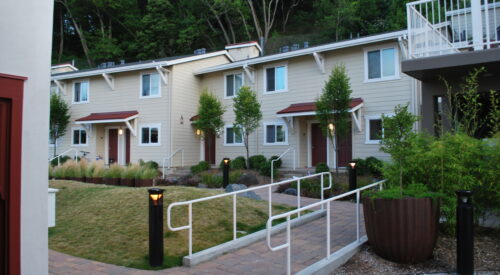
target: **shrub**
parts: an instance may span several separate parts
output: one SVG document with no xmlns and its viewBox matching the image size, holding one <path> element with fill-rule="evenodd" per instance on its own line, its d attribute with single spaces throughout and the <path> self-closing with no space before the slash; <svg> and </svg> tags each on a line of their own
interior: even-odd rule
<svg viewBox="0 0 500 275">
<path fill-rule="evenodd" d="M 104 176 L 104 178 L 120 178 L 123 170 L 123 167 L 117 164 L 113 164 L 105 171 Z"/>
<path fill-rule="evenodd" d="M 259 173 L 262 175 L 267 176 L 271 176 L 271 163 L 270 161 L 260 162 Z M 274 170 L 275 175 L 277 174 L 277 170 Z"/>
<path fill-rule="evenodd" d="M 88 161 L 87 163 L 86 159 L 82 159 L 76 164 L 78 164 L 78 168 L 79 170 L 78 174 L 81 175 L 78 177 L 86 177 L 87 171 L 87 170 L 89 166 Z"/>
<path fill-rule="evenodd" d="M 67 161 L 72 159 L 72 157 L 66 155 L 59 157 L 60 161 L 59 164 L 61 165 L 65 163 Z M 56 166 L 58 165 L 58 161 L 57 158 L 56 158 L 52 160 L 51 163 L 52 166 Z"/>
<path fill-rule="evenodd" d="M 315 171 L 316 173 L 329 172 L 330 170 L 327 164 L 325 163 L 317 163 Z"/>
<path fill-rule="evenodd" d="M 145 163 L 144 164 L 143 166 L 148 169 L 155 169 L 157 170 L 159 166 L 159 164 L 157 162 L 153 161 L 149 161 Z"/>
<path fill-rule="evenodd" d="M 140 176 L 140 179 L 153 179 L 157 177 L 158 175 L 158 171 L 157 169 L 147 168 L 146 169 L 138 170 L 141 171 L 137 174 Z"/>
<path fill-rule="evenodd" d="M 367 158 L 366 157 L 365 163 L 367 168 L 369 172 L 372 176 L 377 178 L 381 178 L 382 174 L 383 161 L 380 160 L 372 156 Z"/>
<path fill-rule="evenodd" d="M 69 160 L 64 163 L 64 164 L 60 166 L 60 169 L 62 169 L 62 173 L 64 178 L 77 178 L 81 177 L 81 172 L 77 163 L 73 160 Z"/>
<path fill-rule="evenodd" d="M 205 174 L 201 175 L 201 182 L 206 185 L 210 188 L 221 188 L 222 186 L 223 180 L 222 176 L 214 174 Z"/>
<path fill-rule="evenodd" d="M 230 166 L 233 169 L 246 169 L 246 161 L 244 157 L 242 156 L 238 156 L 238 157 L 231 161 Z"/>
<path fill-rule="evenodd" d="M 300 189 L 301 195 L 304 196 L 314 198 L 321 198 L 321 182 L 319 178 L 307 178 L 309 179 L 305 179 L 301 180 Z M 290 187 L 297 189 L 298 192 L 298 186 L 297 182 L 292 182 Z M 324 198 L 325 197 L 326 198 L 331 195 L 331 190 L 325 190 Z"/>
<path fill-rule="evenodd" d="M 121 178 L 126 179 L 132 179 L 137 178 L 141 171 L 141 168 L 139 164 L 132 164 L 123 169 L 123 170 L 121 174 Z"/>
<path fill-rule="evenodd" d="M 100 178 L 104 177 L 104 175 L 106 171 L 104 167 L 104 163 L 102 160 L 98 160 L 100 161 L 93 162 L 93 168 L 92 173 L 90 177 L 95 178 Z"/>
<path fill-rule="evenodd" d="M 365 160 L 360 158 L 355 159 L 353 160 L 356 161 L 356 174 L 360 176 L 362 175 L 366 175 L 369 171 L 369 169 Z"/>
<path fill-rule="evenodd" d="M 259 170 L 261 166 L 261 163 L 266 162 L 266 157 L 262 155 L 255 155 L 250 157 L 249 158 L 249 169 Z"/>
<path fill-rule="evenodd" d="M 236 183 L 241 176 L 243 174 L 239 171 L 231 171 L 229 174 L 229 184 L 233 184 Z"/>
<path fill-rule="evenodd" d="M 274 164 L 275 166 L 273 167 L 277 168 L 281 168 L 282 164 L 282 160 L 280 159 L 274 162 Z M 269 159 L 272 160 L 274 160 L 280 158 L 277 156 L 273 156 Z"/>
<path fill-rule="evenodd" d="M 197 165 L 191 166 L 191 172 L 194 174 L 198 173 L 202 171 L 209 170 L 210 168 L 210 166 L 208 162 L 204 161 L 200 161 Z"/>
<path fill-rule="evenodd" d="M 49 180 L 50 179 L 51 179 L 55 177 L 54 174 L 54 168 L 53 166 L 49 164 L 48 167 Z"/>
</svg>

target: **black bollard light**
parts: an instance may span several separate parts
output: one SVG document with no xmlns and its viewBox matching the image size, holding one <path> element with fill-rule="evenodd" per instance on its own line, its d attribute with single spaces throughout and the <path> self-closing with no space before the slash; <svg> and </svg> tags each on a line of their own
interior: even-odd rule
<svg viewBox="0 0 500 275">
<path fill-rule="evenodd" d="M 226 188 L 229 183 L 229 171 L 230 159 L 228 158 L 224 158 L 223 161 L 223 188 Z"/>
<path fill-rule="evenodd" d="M 357 182 L 356 165 L 356 161 L 352 160 L 348 162 L 349 166 L 349 191 L 355 190 L 357 187 Z"/>
<path fill-rule="evenodd" d="M 473 220 L 472 191 L 466 190 L 458 190 L 460 191 L 455 191 L 457 195 L 457 219 L 456 224 L 457 246 L 457 273 L 461 275 L 473 275 L 474 265 L 473 240 L 474 231 L 473 233 Z"/>
<path fill-rule="evenodd" d="M 163 245 L 163 195 L 164 189 L 154 188 L 148 189 L 149 195 L 149 258 L 150 266 L 154 267 L 163 265 L 164 246 Z"/>
</svg>

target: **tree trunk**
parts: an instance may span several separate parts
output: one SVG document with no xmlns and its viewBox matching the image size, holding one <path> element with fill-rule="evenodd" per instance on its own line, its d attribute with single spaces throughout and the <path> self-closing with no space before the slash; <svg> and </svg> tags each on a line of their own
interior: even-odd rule
<svg viewBox="0 0 500 275">
<path fill-rule="evenodd" d="M 222 30 L 226 43 L 227 44 L 231 44 L 230 39 L 224 26 L 217 12 L 213 7 L 208 1 L 205 1 L 206 4 L 215 17 L 219 25 L 221 30 Z"/>
<path fill-rule="evenodd" d="M 60 27 L 59 25 L 60 37 L 59 44 L 58 59 L 58 63 L 60 63 L 62 58 L 63 51 L 64 45 L 64 27 L 63 12 L 61 7 L 59 10 L 59 16 L 60 22 L 59 20 Z"/>
<path fill-rule="evenodd" d="M 232 24 L 229 17 L 228 16 L 226 12 L 225 17 L 226 21 L 229 27 L 230 32 L 232 37 L 232 43 L 236 43 L 236 39 L 235 34 L 233 29 Z"/>
<path fill-rule="evenodd" d="M 241 16 L 245 31 L 247 35 L 249 41 L 252 40 L 251 35 L 248 28 L 246 20 L 243 14 L 239 9 L 238 11 L 240 15 Z"/>
<path fill-rule="evenodd" d="M 249 151 L 248 138 L 248 134 L 245 133 L 244 135 L 244 139 L 246 151 L 246 165 L 248 169 L 249 167 Z"/>
</svg>

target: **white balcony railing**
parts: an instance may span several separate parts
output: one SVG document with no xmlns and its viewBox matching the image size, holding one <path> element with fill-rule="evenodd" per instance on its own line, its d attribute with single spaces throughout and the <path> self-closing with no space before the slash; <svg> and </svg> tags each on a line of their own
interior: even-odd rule
<svg viewBox="0 0 500 275">
<path fill-rule="evenodd" d="M 422 0 L 407 3 L 408 42 L 409 58 L 416 58 L 446 54 L 463 51 L 473 51 L 500 47 L 500 0 Z"/>
</svg>

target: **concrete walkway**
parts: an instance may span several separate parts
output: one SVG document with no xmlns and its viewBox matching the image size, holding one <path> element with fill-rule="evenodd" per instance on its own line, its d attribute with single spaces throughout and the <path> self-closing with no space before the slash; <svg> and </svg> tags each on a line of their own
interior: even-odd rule
<svg viewBox="0 0 500 275">
<path fill-rule="evenodd" d="M 49 254 L 49 270 L 51 274 L 286 274 L 286 249 L 274 252 L 269 250 L 266 241 L 262 240 L 232 253 L 228 253 L 208 262 L 203 263 L 191 268 L 181 267 L 172 268 L 159 271 L 146 271 L 106 264 L 67 255 L 51 250 Z M 326 216 L 291 230 L 292 271 L 297 272 L 314 263 L 326 256 Z M 354 241 L 356 237 L 356 207 L 354 203 L 338 201 L 331 204 L 331 253 Z M 281 203 L 296 206 L 297 197 L 283 194 L 273 193 L 273 203 Z M 272 241 L 274 246 L 284 243 L 286 233 L 281 233 L 273 236 Z M 317 199 L 304 198 L 300 201 L 302 206 L 318 201 Z M 257 192 L 263 199 L 267 199 L 267 190 Z M 364 225 L 361 221 L 361 232 L 364 236 Z"/>
</svg>

